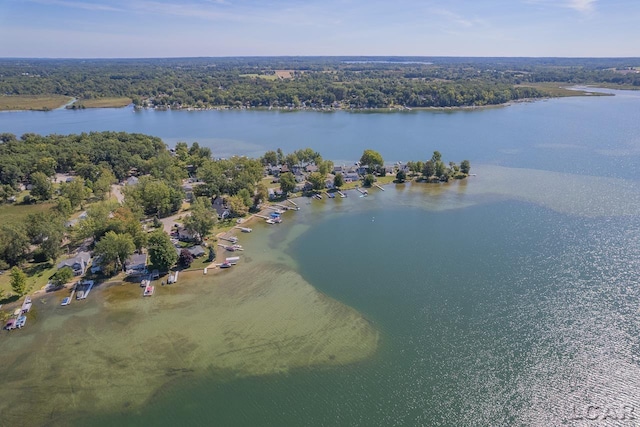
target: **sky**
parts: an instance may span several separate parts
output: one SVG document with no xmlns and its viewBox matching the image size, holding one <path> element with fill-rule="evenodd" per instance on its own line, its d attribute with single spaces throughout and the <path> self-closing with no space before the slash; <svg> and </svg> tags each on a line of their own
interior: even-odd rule
<svg viewBox="0 0 640 427">
<path fill-rule="evenodd" d="M 101 58 L 225 56 L 328 55 L 467 56 L 600 57 L 640 57 L 640 0 L 183 0 L 0 0 L 0 57 Z"/>
</svg>

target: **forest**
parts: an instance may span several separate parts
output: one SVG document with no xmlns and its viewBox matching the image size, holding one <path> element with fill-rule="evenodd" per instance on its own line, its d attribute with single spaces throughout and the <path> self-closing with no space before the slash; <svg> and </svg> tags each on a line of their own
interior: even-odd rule
<svg viewBox="0 0 640 427">
<path fill-rule="evenodd" d="M 180 108 L 247 107 L 282 108 L 331 108 L 354 109 L 400 107 L 450 107 L 496 105 L 515 100 L 552 96 L 540 83 L 587 84 L 617 85 L 621 87 L 640 87 L 640 60 L 631 58 L 606 59 L 558 58 L 471 58 L 415 57 L 244 57 L 238 58 L 106 59 L 83 60 L 41 59 L 0 59 L 0 95 L 62 95 L 84 100 L 127 96 L 138 107 Z"/>
</svg>

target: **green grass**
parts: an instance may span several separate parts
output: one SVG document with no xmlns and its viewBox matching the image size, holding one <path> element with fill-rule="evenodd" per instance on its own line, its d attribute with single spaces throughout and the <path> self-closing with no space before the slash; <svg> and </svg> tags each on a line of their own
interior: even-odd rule
<svg viewBox="0 0 640 427">
<path fill-rule="evenodd" d="M 67 96 L 57 95 L 31 96 L 25 95 L 2 95 L 0 98 L 0 110 L 34 110 L 45 111 L 55 109 L 61 107 L 73 99 Z"/>
<path fill-rule="evenodd" d="M 73 104 L 77 107 L 92 108 L 119 108 L 127 106 L 133 101 L 129 98 L 125 97 L 104 97 L 106 98 L 86 99 L 79 100 Z"/>
<path fill-rule="evenodd" d="M 32 213 L 45 212 L 52 208 L 55 205 L 52 203 L 38 203 L 34 204 L 21 205 L 17 204 L 0 204 L 0 224 L 12 224 L 24 221 L 28 215 Z"/>
<path fill-rule="evenodd" d="M 244 77 L 251 78 L 255 79 L 258 78 L 266 80 L 276 80 L 279 78 L 275 75 L 253 74 L 242 74 L 238 76 L 240 77 Z"/>
</svg>

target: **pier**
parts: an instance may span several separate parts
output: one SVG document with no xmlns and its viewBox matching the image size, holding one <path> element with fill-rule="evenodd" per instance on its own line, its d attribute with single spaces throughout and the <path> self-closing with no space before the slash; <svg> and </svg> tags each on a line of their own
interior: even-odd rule
<svg viewBox="0 0 640 427">
<path fill-rule="evenodd" d="M 339 190 L 337 192 L 341 197 L 342 198 L 348 197 L 346 195 L 346 194 Z"/>
<path fill-rule="evenodd" d="M 299 206 L 296 203 L 289 199 L 285 200 L 290 203 L 294 206 L 295 206 L 296 210 L 299 210 Z"/>
<path fill-rule="evenodd" d="M 221 237 L 217 237 L 221 240 L 228 241 L 235 244 L 238 240 L 237 237 L 233 236 L 229 237 L 225 236 L 219 236 Z"/>
<path fill-rule="evenodd" d="M 373 185 L 383 191 L 385 191 L 385 189 L 376 183 L 373 183 Z"/>
<path fill-rule="evenodd" d="M 368 195 L 368 191 L 367 190 L 363 190 L 358 187 L 354 188 L 363 195 L 366 196 Z"/>
</svg>

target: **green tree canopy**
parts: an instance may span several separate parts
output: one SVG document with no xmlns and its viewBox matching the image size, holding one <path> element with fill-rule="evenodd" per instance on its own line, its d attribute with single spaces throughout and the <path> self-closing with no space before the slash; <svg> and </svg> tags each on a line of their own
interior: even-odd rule
<svg viewBox="0 0 640 427">
<path fill-rule="evenodd" d="M 363 166 L 368 166 L 370 170 L 375 170 L 380 167 L 382 167 L 384 163 L 381 155 L 379 152 L 369 149 L 365 149 L 360 159 L 360 164 Z"/>
<path fill-rule="evenodd" d="M 342 173 L 337 173 L 334 177 L 334 182 L 333 180 L 334 187 L 339 188 L 343 186 L 344 184 L 344 177 Z"/>
<path fill-rule="evenodd" d="M 56 287 L 60 287 L 69 282 L 74 276 L 73 270 L 69 267 L 64 267 L 64 268 L 57 270 L 55 274 L 51 277 L 50 282 Z"/>
<path fill-rule="evenodd" d="M 470 164 L 469 160 L 463 160 L 460 165 L 460 171 L 463 173 L 468 175 L 470 171 Z"/>
<path fill-rule="evenodd" d="M 31 196 L 39 200 L 47 200 L 51 199 L 53 192 L 53 185 L 49 177 L 43 173 L 39 171 L 33 173 L 30 177 L 30 181 L 32 186 L 31 192 Z"/>
<path fill-rule="evenodd" d="M 153 266 L 162 271 L 167 271 L 176 263 L 178 256 L 174 246 L 171 241 L 170 236 L 160 229 L 150 233 L 148 247 L 150 259 Z"/>
<path fill-rule="evenodd" d="M 280 175 L 280 185 L 281 191 L 286 194 L 285 195 L 291 192 L 295 189 L 296 185 L 296 183 L 295 178 L 293 174 L 289 172 Z"/>
<path fill-rule="evenodd" d="M 191 214 L 187 216 L 184 222 L 185 228 L 195 234 L 200 242 L 210 233 L 216 223 L 216 219 L 209 199 L 205 197 L 198 197 L 191 205 Z"/>
<path fill-rule="evenodd" d="M 135 247 L 132 237 L 127 234 L 118 234 L 112 231 L 108 231 L 95 245 L 94 255 L 101 257 L 103 270 L 107 274 L 116 272 L 124 269 L 125 263 L 129 256 L 133 254 Z"/>
<path fill-rule="evenodd" d="M 307 179 L 315 191 L 319 191 L 325 188 L 325 181 L 324 177 L 321 173 L 317 172 L 313 172 L 308 175 Z"/>
<path fill-rule="evenodd" d="M 241 217 L 246 215 L 249 211 L 248 206 L 244 202 L 243 198 L 237 195 L 233 196 L 230 196 L 227 201 L 231 215 L 235 217 Z"/>
<path fill-rule="evenodd" d="M 11 270 L 10 274 L 11 282 L 11 286 L 14 292 L 21 296 L 26 292 L 26 274 L 19 268 L 14 266 Z"/>
<path fill-rule="evenodd" d="M 29 238 L 22 224 L 12 224 L 8 223 L 0 226 L 0 252 L 2 259 L 11 265 L 17 265 L 24 257 L 28 253 L 30 244 Z"/>
</svg>

